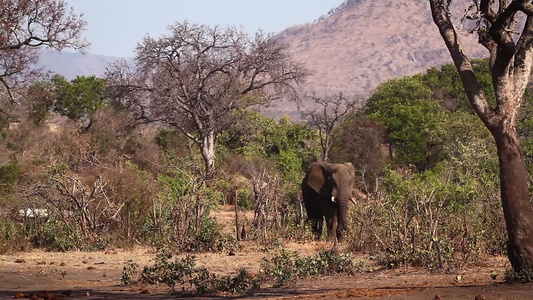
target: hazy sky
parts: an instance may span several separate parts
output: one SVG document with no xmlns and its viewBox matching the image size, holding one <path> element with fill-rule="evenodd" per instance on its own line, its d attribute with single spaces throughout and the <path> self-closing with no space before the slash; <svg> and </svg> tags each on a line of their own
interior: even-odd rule
<svg viewBox="0 0 533 300">
<path fill-rule="evenodd" d="M 92 43 L 89 53 L 109 56 L 128 57 L 134 56 L 135 47 L 147 33 L 156 38 L 167 33 L 167 25 L 186 20 L 195 23 L 211 25 L 242 25 L 250 35 L 260 29 L 269 32 L 278 32 L 292 25 L 309 23 L 328 13 L 329 10 L 340 5 L 345 0 L 65 0 L 69 5 L 74 8 L 75 12 L 84 14 L 84 19 L 89 23 L 83 37 Z"/>
</svg>

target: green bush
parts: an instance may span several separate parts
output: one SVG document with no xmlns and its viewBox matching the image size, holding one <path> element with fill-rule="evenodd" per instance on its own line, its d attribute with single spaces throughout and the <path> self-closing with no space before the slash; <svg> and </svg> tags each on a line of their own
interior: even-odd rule
<svg viewBox="0 0 533 300">
<path fill-rule="evenodd" d="M 221 291 L 225 291 L 237 294 L 241 294 L 249 290 L 260 288 L 260 282 L 245 269 L 240 269 L 238 273 L 235 277 L 227 276 L 221 276 L 210 272 L 205 268 L 195 268 L 196 260 L 194 256 L 187 255 L 185 258 L 180 259 L 176 258 L 173 262 L 170 262 L 171 255 L 167 252 L 163 250 L 156 255 L 155 264 L 151 267 L 145 266 L 141 274 L 141 282 L 145 284 L 166 284 L 173 290 L 177 284 L 185 284 L 187 277 L 190 285 L 195 288 L 196 293 L 201 294 L 206 294 Z M 130 263 L 124 267 L 121 283 L 126 284 L 130 283 L 134 275 L 137 264 Z"/>
<path fill-rule="evenodd" d="M 82 239 L 81 234 L 74 229 L 69 227 L 67 227 L 58 220 L 52 217 L 47 220 L 44 229 L 44 235 L 43 246 L 45 246 L 51 250 L 58 250 L 64 252 L 75 249 L 79 249 Z"/>
<path fill-rule="evenodd" d="M 211 252 L 220 252 L 225 250 L 232 251 L 236 250 L 237 245 L 236 240 L 232 235 L 222 233 L 221 229 L 217 223 L 215 218 L 207 216 L 202 218 L 200 222 L 200 229 L 197 235 L 193 227 L 190 233 L 191 241 L 187 247 L 187 251 L 198 252 L 206 251 Z"/>
<path fill-rule="evenodd" d="M 238 193 L 237 202 L 238 207 L 244 210 L 250 210 L 254 208 L 254 198 L 252 193 L 245 189 L 238 189 Z"/>
<path fill-rule="evenodd" d="M 23 231 L 21 225 L 13 221 L 9 220 L 0 219 L 0 254 L 7 253 L 11 251 L 18 251 L 22 250 L 29 244 L 28 239 Z"/>
<path fill-rule="evenodd" d="M 524 283 L 533 282 L 533 271 L 529 270 L 521 270 L 517 271 L 512 269 L 508 269 L 510 270 L 507 270 L 504 278 L 505 281 L 511 283 Z"/>
<path fill-rule="evenodd" d="M 185 279 L 190 278 L 195 271 L 195 267 L 196 261 L 194 256 L 187 255 L 186 257 L 181 259 L 177 258 L 172 262 L 168 260 L 172 257 L 167 253 L 163 252 L 157 254 L 154 266 L 151 267 L 145 266 L 141 274 L 141 282 L 145 284 L 166 284 L 173 290 L 176 284 L 182 284 L 186 282 Z"/>
<path fill-rule="evenodd" d="M 249 290 L 256 290 L 260 288 L 260 284 L 259 280 L 253 277 L 246 269 L 242 268 L 238 271 L 238 273 L 234 278 L 228 275 L 222 276 L 211 273 L 205 268 L 199 268 L 201 269 L 196 269 L 194 278 L 190 280 L 190 284 L 195 287 L 196 293 L 201 294 L 207 294 L 219 291 L 223 291 L 230 292 L 234 294 L 242 294 Z"/>
<path fill-rule="evenodd" d="M 98 108 L 103 107 L 106 103 L 106 80 L 92 76 L 78 76 L 73 80 L 69 81 L 61 75 L 55 75 L 50 79 L 54 90 L 54 94 L 56 101 L 53 106 L 53 109 L 60 114 L 67 116 L 72 119 L 78 119 L 84 116 L 93 114 Z"/>
<path fill-rule="evenodd" d="M 344 274 L 351 275 L 362 270 L 366 263 L 363 259 L 356 263 L 352 258 L 350 254 L 339 255 L 330 251 L 324 250 L 314 256 L 302 258 L 296 251 L 288 251 L 283 249 L 271 258 L 263 258 L 262 267 L 264 271 L 264 276 L 274 280 L 276 288 L 296 281 L 298 279 L 305 278 L 309 276 L 320 275 L 325 275 Z"/>
<path fill-rule="evenodd" d="M 397 147 L 396 159 L 398 163 L 405 164 L 413 164 L 421 167 L 425 165 L 430 144 L 428 139 L 429 133 L 435 126 L 435 117 L 439 111 L 439 104 L 436 100 L 432 99 L 432 91 L 424 83 L 421 76 L 409 76 L 397 79 L 392 79 L 381 84 L 376 90 L 373 95 L 369 98 L 365 108 L 365 114 L 386 128 L 391 144 Z"/>
<path fill-rule="evenodd" d="M 20 166 L 15 156 L 13 155 L 9 164 L 0 167 L 0 195 L 10 193 L 16 185 L 19 179 L 20 171 Z"/>
<path fill-rule="evenodd" d="M 51 83 L 42 81 L 43 82 L 37 82 L 31 85 L 28 90 L 27 95 L 28 99 L 31 104 L 31 108 L 29 117 L 35 125 L 39 125 L 45 120 L 54 101 L 54 96 L 52 90 Z"/>
<path fill-rule="evenodd" d="M 124 286 L 129 285 L 132 281 L 135 276 L 136 277 L 138 264 L 131 261 L 126 263 L 126 264 L 123 268 L 121 280 L 121 285 Z"/>
</svg>

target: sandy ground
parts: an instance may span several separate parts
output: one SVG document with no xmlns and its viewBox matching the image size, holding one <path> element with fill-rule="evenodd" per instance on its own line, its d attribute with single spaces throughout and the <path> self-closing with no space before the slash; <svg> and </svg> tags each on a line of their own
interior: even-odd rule
<svg viewBox="0 0 533 300">
<path fill-rule="evenodd" d="M 283 288 L 272 288 L 270 284 L 263 285 L 260 291 L 234 298 L 245 299 L 429 299 L 533 299 L 533 284 L 508 284 L 503 282 L 502 277 L 509 265 L 506 257 L 491 257 L 484 260 L 482 264 L 466 268 L 456 273 L 430 272 L 426 270 L 413 268 L 403 268 L 392 270 L 381 269 L 365 255 L 353 254 L 357 258 L 367 258 L 365 270 L 352 276 L 325 276 L 309 278 Z M 70 294 L 66 299 L 174 299 L 180 295 L 163 286 L 151 286 L 143 287 L 137 284 L 125 287 L 119 285 L 123 266 L 130 260 L 140 265 L 139 269 L 146 265 L 153 265 L 154 249 L 148 248 L 110 250 L 105 252 L 76 252 L 60 253 L 37 250 L 6 255 L 0 255 L 0 299 L 13 299 L 17 293 L 34 293 L 45 291 L 50 295 Z M 241 250 L 231 256 L 225 253 L 208 253 L 196 254 L 197 266 L 204 266 L 212 272 L 223 274 L 235 274 L 239 268 L 244 267 L 254 273 L 259 272 L 262 259 L 266 254 L 261 247 L 245 241 Z M 330 245 L 323 242 L 304 243 L 285 243 L 284 248 L 298 251 L 303 255 L 313 255 L 322 249 L 329 249 Z M 235 296 L 221 294 L 217 295 L 187 298 L 202 299 L 231 298 Z M 499 273 L 495 281 L 490 277 L 493 271 Z M 462 275 L 461 281 L 456 282 L 456 275 Z M 220 213 L 230 213 L 230 207 Z"/>
<path fill-rule="evenodd" d="M 267 284 L 264 289 L 240 298 L 247 299 L 343 299 L 348 298 L 365 299 L 473 299 L 480 294 L 485 299 L 533 299 L 533 284 L 507 284 L 502 282 L 501 277 L 508 265 L 505 257 L 489 258 L 482 265 L 465 269 L 455 274 L 432 273 L 425 270 L 412 268 L 391 270 L 375 269 L 371 262 L 365 271 L 352 276 L 313 277 L 282 288 L 272 288 Z M 144 248 L 103 252 L 85 252 L 53 253 L 36 250 L 34 251 L 0 256 L 0 299 L 12 299 L 17 293 L 47 291 L 57 295 L 67 291 L 71 291 L 69 298 L 84 299 L 172 299 L 178 297 L 164 286 L 149 286 L 145 289 L 138 285 L 120 287 L 119 282 L 124 264 L 131 260 L 142 266 L 151 265 L 154 254 L 152 249 Z M 234 274 L 241 267 L 245 267 L 255 273 L 259 271 L 261 260 L 265 253 L 255 246 L 255 249 L 239 252 L 234 255 L 206 253 L 197 255 L 198 266 L 205 266 L 211 271 L 223 274 Z M 307 244 L 287 244 L 286 248 L 300 250 L 304 256 L 312 254 L 328 245 L 318 242 Z M 197 297 L 202 299 L 232 297 L 227 295 L 215 295 L 208 297 Z M 491 274 L 495 270 L 501 275 L 495 280 L 491 279 Z M 459 283 L 455 279 L 458 274 L 463 275 Z M 140 294 L 144 291 L 150 294 Z"/>
</svg>

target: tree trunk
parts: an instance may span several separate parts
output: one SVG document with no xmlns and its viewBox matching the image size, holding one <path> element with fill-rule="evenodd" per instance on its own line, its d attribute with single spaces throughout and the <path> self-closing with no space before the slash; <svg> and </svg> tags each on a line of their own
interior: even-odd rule
<svg viewBox="0 0 533 300">
<path fill-rule="evenodd" d="M 238 205 L 238 190 L 236 187 L 234 195 L 234 201 L 235 219 L 235 226 L 236 240 L 240 242 L 241 238 L 239 234 L 239 224 Z"/>
<path fill-rule="evenodd" d="M 508 236 L 507 250 L 509 259 L 513 268 L 517 271 L 524 270 L 533 272 L 533 209 L 529 198 L 528 185 L 528 174 L 515 125 L 523 95 L 529 79 L 532 61 L 533 19 L 527 17 L 525 26 L 515 44 L 511 33 L 515 23 L 511 22 L 508 18 L 514 15 L 524 7 L 518 1 L 508 2 L 500 2 L 500 5 L 505 4 L 506 8 L 502 10 L 494 16 L 492 21 L 486 20 L 491 24 L 487 34 L 480 33 L 480 43 L 488 49 L 490 53 L 489 60 L 497 104 L 497 108 L 492 108 L 484 94 L 476 77 L 469 59 L 450 18 L 449 1 L 443 0 L 429 0 L 433 18 L 449 51 L 460 76 L 470 103 L 480 118 L 494 137 L 498 150 L 501 198 Z M 487 0 L 485 4 L 492 5 Z"/>
<path fill-rule="evenodd" d="M 324 162 L 328 162 L 329 160 L 329 150 L 331 146 L 330 143 L 328 134 L 330 133 L 326 132 L 324 138 L 321 137 L 322 149 L 322 159 Z"/>
<path fill-rule="evenodd" d="M 500 183 L 502 203 L 508 236 L 507 250 L 509 259 L 513 268 L 517 271 L 522 270 L 533 270 L 533 210 L 530 202 L 527 179 L 528 175 L 524 158 L 520 147 L 518 135 L 514 129 L 509 133 L 495 133 L 494 136 L 496 141 L 498 152 L 500 171 Z"/>
<path fill-rule="evenodd" d="M 205 169 L 205 179 L 208 180 L 212 179 L 213 174 L 215 165 L 215 135 L 214 131 L 210 131 L 201 137 L 201 142 L 200 146 L 201 150 L 201 154 L 204 161 Z"/>
</svg>

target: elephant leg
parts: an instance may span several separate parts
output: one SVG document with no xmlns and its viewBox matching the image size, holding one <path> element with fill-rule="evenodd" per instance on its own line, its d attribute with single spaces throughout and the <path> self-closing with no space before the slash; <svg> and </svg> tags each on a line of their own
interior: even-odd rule
<svg viewBox="0 0 533 300">
<path fill-rule="evenodd" d="M 321 235 L 322 235 L 323 225 L 323 218 L 309 218 L 310 226 L 311 224 L 311 229 L 316 238 L 316 239 L 320 239 Z"/>
<path fill-rule="evenodd" d="M 346 228 L 345 224 L 339 210 L 339 212 L 337 216 L 337 221 L 336 236 L 338 241 L 342 243 L 344 239 L 343 234 Z"/>
<path fill-rule="evenodd" d="M 331 251 L 331 253 L 337 253 L 338 251 L 337 247 L 338 243 L 338 234 L 339 230 L 337 218 L 337 213 L 333 213 L 333 217 L 331 220 L 331 228 L 329 224 L 328 225 L 328 237 L 330 241 L 333 241 L 333 245 Z"/>
<path fill-rule="evenodd" d="M 318 240 L 322 234 L 322 224 L 323 220 L 319 218 L 315 217 L 311 218 L 308 218 L 307 221 L 311 226 L 311 230 L 315 236 L 316 239 Z"/>
<path fill-rule="evenodd" d="M 337 225 L 336 236 L 337 240 L 342 243 L 344 240 L 343 233 L 343 229 L 338 226 Z"/>
<path fill-rule="evenodd" d="M 317 229 L 315 233 L 317 234 L 317 239 L 321 239 L 320 238 L 322 234 L 323 228 L 323 223 L 324 219 L 323 217 L 317 220 Z"/>
</svg>

